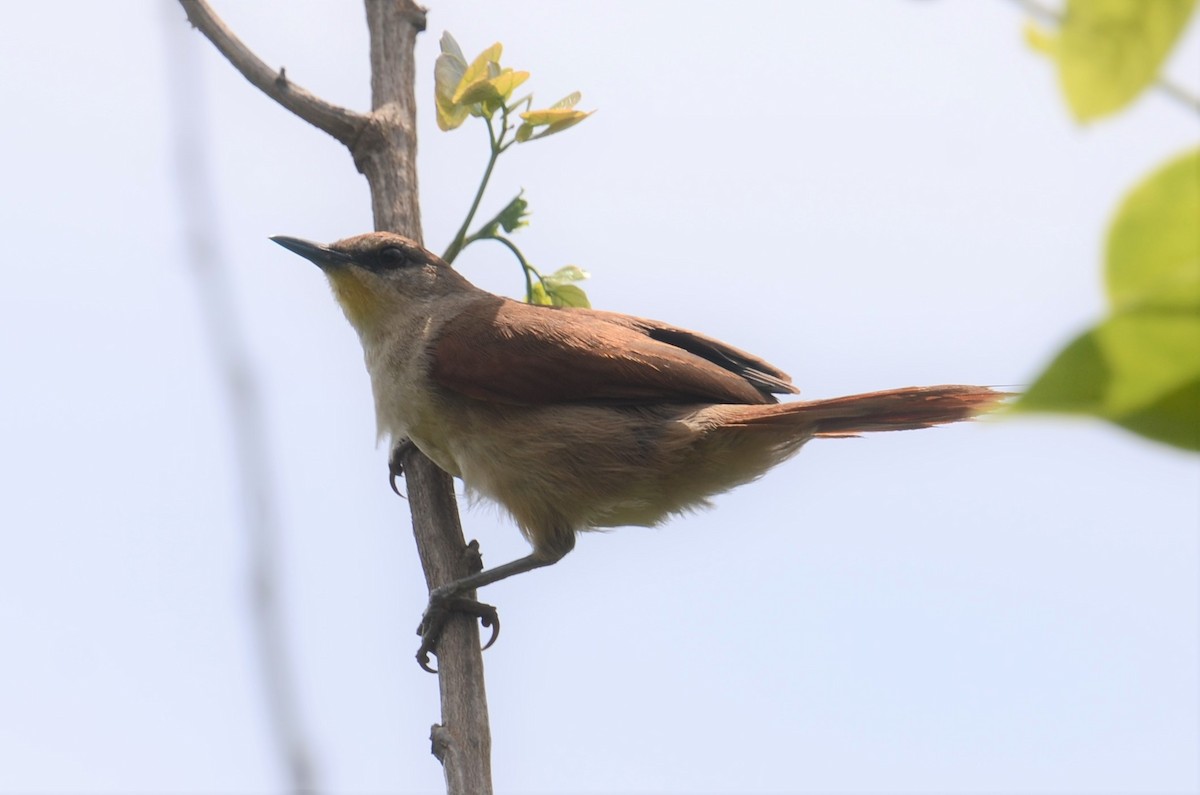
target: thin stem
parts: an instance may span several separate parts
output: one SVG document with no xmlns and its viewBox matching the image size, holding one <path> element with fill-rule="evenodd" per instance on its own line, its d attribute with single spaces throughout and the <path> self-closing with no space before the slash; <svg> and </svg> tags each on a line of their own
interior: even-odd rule
<svg viewBox="0 0 1200 795">
<path fill-rule="evenodd" d="M 1020 7 L 1031 16 L 1036 17 L 1044 21 L 1057 23 L 1061 23 L 1062 19 L 1061 13 L 1034 0 L 1011 0 L 1014 4 Z"/>
<path fill-rule="evenodd" d="M 480 204 L 498 158 L 503 151 L 502 142 L 506 131 L 503 127 L 498 138 L 495 134 L 490 117 L 484 116 L 487 126 L 490 145 L 490 153 L 488 162 L 470 207 L 463 222 L 450 245 L 441 258 L 448 263 L 452 263 L 467 242 L 468 231 Z"/>
<path fill-rule="evenodd" d="M 523 189 L 518 195 L 500 210 L 491 218 L 479 226 L 477 230 L 466 237 L 463 242 L 461 248 L 465 248 L 477 240 L 495 237 L 497 233 L 495 230 L 503 226 L 505 216 L 514 202 L 520 199 L 524 192 Z"/>
<path fill-rule="evenodd" d="M 507 247 L 514 255 L 522 266 L 526 283 L 526 303 L 532 303 L 532 286 L 531 274 L 536 277 L 541 285 L 545 288 L 545 281 L 540 272 L 529 263 L 518 248 L 507 238 L 497 235 L 487 235 L 472 239 L 477 240 L 492 240 L 500 243 Z"/>
<path fill-rule="evenodd" d="M 1160 77 L 1155 84 L 1158 89 L 1165 94 L 1171 97 L 1180 103 L 1191 108 L 1196 113 L 1200 114 L 1200 97 L 1187 91 L 1187 90 L 1175 83 Z"/>
<path fill-rule="evenodd" d="M 502 153 L 515 143 L 515 139 L 503 142 L 507 135 L 512 129 L 509 123 L 509 118 L 510 112 L 507 106 L 501 106 L 501 125 L 502 131 L 498 143 L 498 153 Z"/>
</svg>

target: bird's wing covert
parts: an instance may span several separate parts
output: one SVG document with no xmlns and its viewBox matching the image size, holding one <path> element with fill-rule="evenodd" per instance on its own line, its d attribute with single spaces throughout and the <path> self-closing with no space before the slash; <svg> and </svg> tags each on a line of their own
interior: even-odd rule
<svg viewBox="0 0 1200 795">
<path fill-rule="evenodd" d="M 699 402 L 760 404 L 774 402 L 771 392 L 794 392 L 785 374 L 755 357 L 692 332 L 628 316 L 590 310 L 541 307 L 498 298 L 474 304 L 443 326 L 432 348 L 431 374 L 436 384 L 473 398 L 514 404 L 585 403 Z"/>
</svg>

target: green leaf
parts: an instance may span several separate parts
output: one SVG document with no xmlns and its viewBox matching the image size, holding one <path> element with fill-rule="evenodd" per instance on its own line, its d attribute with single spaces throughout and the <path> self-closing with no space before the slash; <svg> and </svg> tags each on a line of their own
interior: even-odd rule
<svg viewBox="0 0 1200 795">
<path fill-rule="evenodd" d="M 1060 354 L 1014 406 L 1015 410 L 1079 413 L 1095 415 L 1152 438 L 1187 449 L 1200 450 L 1200 368 L 1200 308 L 1181 310 L 1147 309 L 1118 313 L 1074 341 Z"/>
<path fill-rule="evenodd" d="M 1164 61 L 1184 28 L 1196 4 L 1196 0 L 1068 0 L 1056 41 L 1044 40 L 1044 44 L 1051 45 L 1058 66 L 1060 83 L 1070 109 L 1079 122 L 1089 121 L 1120 110 L 1154 82 Z"/>
<path fill-rule="evenodd" d="M 557 270 L 553 273 L 542 278 L 548 283 L 558 286 L 589 279 L 591 275 L 579 267 L 574 265 L 567 265 Z"/>
<path fill-rule="evenodd" d="M 528 208 L 528 201 L 523 199 L 523 191 L 515 197 L 508 204 L 497 216 L 497 220 L 505 232 L 511 233 L 522 227 L 527 226 Z"/>
<path fill-rule="evenodd" d="M 523 190 L 512 199 L 503 209 L 476 233 L 473 237 L 480 238 L 496 237 L 501 228 L 508 234 L 528 225 L 528 201 L 523 199 Z"/>
<path fill-rule="evenodd" d="M 1200 422 L 1197 418 L 1197 408 L 1200 404 L 1200 381 L 1194 381 L 1164 395 L 1158 401 L 1141 411 L 1126 415 L 1119 423 L 1124 427 L 1143 436 L 1189 450 L 1200 451 Z"/>
<path fill-rule="evenodd" d="M 1167 311 L 1151 310 L 1120 313 L 1102 322 L 1096 329 L 1098 344 L 1105 355 L 1114 376 L 1106 393 L 1105 410 L 1107 417 L 1118 418 L 1146 408 L 1159 400 L 1162 396 L 1200 379 L 1200 311 L 1193 309 L 1189 311 Z M 1200 420 L 1200 405 L 1196 416 Z"/>
<path fill-rule="evenodd" d="M 588 278 L 588 274 L 576 266 L 565 266 L 551 275 L 535 278 L 527 296 L 527 301 L 532 304 L 565 307 L 590 308 L 591 304 L 585 292 L 572 282 Z M 532 274 L 538 273 L 533 269 Z"/>
<path fill-rule="evenodd" d="M 1200 150 L 1192 150 L 1168 162 L 1128 193 L 1119 208 L 1109 229 L 1106 257 L 1106 278 L 1113 314 L 1066 347 L 1013 408 L 1019 410 L 1082 413 L 1102 417 L 1146 437 L 1191 450 L 1200 450 Z"/>
<path fill-rule="evenodd" d="M 1107 241 L 1106 276 L 1109 298 L 1115 310 L 1154 307 L 1166 309 L 1190 308 L 1200 311 L 1200 149 L 1194 149 L 1170 161 L 1147 178 L 1126 196 L 1111 224 Z"/>
<path fill-rule="evenodd" d="M 591 306 L 585 292 L 577 286 L 572 284 L 560 284 L 552 287 L 548 286 L 547 289 L 554 306 L 560 306 L 586 308 L 590 308 Z"/>
<path fill-rule="evenodd" d="M 1092 330 L 1072 341 L 1052 362 L 1011 408 L 1018 411 L 1035 411 L 1089 413 L 1102 416 L 1106 393 L 1112 377 L 1111 370 Z"/>
</svg>

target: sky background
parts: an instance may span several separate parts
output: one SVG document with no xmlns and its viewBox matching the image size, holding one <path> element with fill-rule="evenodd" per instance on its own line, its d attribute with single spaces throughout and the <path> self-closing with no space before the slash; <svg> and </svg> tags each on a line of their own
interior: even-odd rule
<svg viewBox="0 0 1200 795">
<path fill-rule="evenodd" d="M 343 147 L 258 94 L 189 27 L 175 2 L 12 3 L 0 32 L 0 222 L 6 243 L 0 326 L 0 793 L 245 793 L 282 789 L 257 676 L 228 412 L 185 261 L 170 102 L 196 103 L 216 194 L 218 236 L 265 406 L 273 480 L 283 526 L 283 594 L 304 719 L 324 788 L 337 793 L 434 793 L 444 785 L 426 738 L 438 714 L 436 681 L 412 661 L 425 594 L 405 504 L 389 491 L 359 344 L 316 269 L 266 240 L 275 233 L 328 241 L 370 229 L 368 190 Z M 486 655 L 497 792 L 1193 792 L 1200 788 L 1200 467 L 1195 458 L 1086 419 L 1021 418 L 854 440 L 818 440 L 761 480 L 663 527 L 587 535 L 560 565 L 487 588 L 505 623 L 503 637 Z M 518 241 L 538 267 L 584 266 L 593 304 L 701 330 L 779 364 L 811 398 L 922 383 L 1028 384 L 1052 353 L 1104 312 L 1100 266 L 1105 225 L 1128 187 L 1197 139 L 1196 115 L 1152 92 L 1119 117 L 1082 129 L 1069 120 L 1049 65 L 1022 45 L 1020 10 L 1007 2 L 433 3 L 417 50 L 421 194 L 426 242 L 441 251 L 462 218 L 487 155 L 480 122 L 443 134 L 433 124 L 432 71 L 440 31 L 451 30 L 469 57 L 498 39 L 542 105 L 579 88 L 594 116 L 566 134 L 515 149 L 500 162 L 484 214 L 524 187 L 534 215 Z M 261 57 L 325 99 L 362 111 L 370 106 L 365 22 L 360 2 L 219 1 L 215 8 Z M 525 541 L 496 509 L 480 505 L 462 518 L 491 565 L 526 553 Z M 500 248 L 476 245 L 457 261 L 467 277 L 496 292 L 520 295 L 520 272 Z M 1200 46 L 1195 24 L 1166 69 L 1196 91 Z M 199 91 L 172 82 L 168 55 L 182 47 L 200 70 Z"/>
</svg>

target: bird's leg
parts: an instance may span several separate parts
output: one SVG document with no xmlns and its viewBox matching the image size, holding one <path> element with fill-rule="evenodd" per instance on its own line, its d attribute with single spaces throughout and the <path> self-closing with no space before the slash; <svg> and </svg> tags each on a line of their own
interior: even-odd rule
<svg viewBox="0 0 1200 795">
<path fill-rule="evenodd" d="M 478 588 L 512 576 L 550 565 L 561 559 L 566 553 L 552 553 L 543 551 L 485 570 L 481 570 L 433 589 L 430 594 L 430 600 L 417 631 L 422 640 L 416 656 L 420 666 L 427 671 L 435 673 L 429 664 L 429 653 L 436 653 L 437 641 L 451 613 L 460 612 L 477 617 L 483 626 L 492 628 L 492 635 L 483 648 L 488 649 L 497 639 L 499 631 L 499 621 L 496 609 L 475 599 L 472 593 Z M 474 551 L 478 555 L 478 545 L 473 540 Z"/>
<path fill-rule="evenodd" d="M 393 448 L 390 454 L 388 463 L 389 469 L 389 482 L 392 489 L 398 496 L 404 497 L 396 485 L 397 478 L 403 476 L 403 458 L 416 446 L 408 439 L 401 439 Z"/>
</svg>

